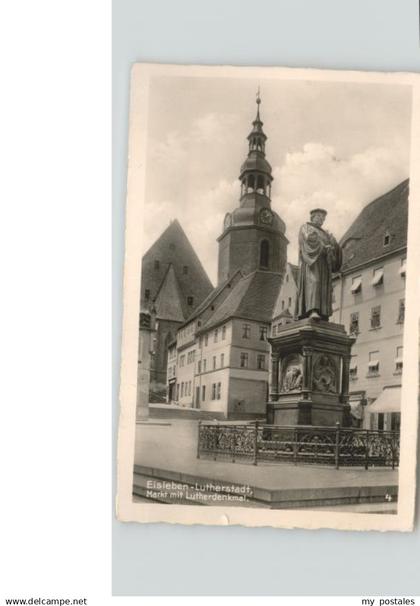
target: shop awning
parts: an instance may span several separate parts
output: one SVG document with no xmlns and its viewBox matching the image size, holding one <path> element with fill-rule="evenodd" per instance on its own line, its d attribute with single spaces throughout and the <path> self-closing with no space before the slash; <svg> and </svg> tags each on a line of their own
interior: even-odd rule
<svg viewBox="0 0 420 606">
<path fill-rule="evenodd" d="M 370 413 L 382 413 L 401 412 L 401 386 L 394 386 L 392 387 L 385 387 L 381 393 L 376 400 L 372 403 L 368 405 L 366 411 Z"/>
<path fill-rule="evenodd" d="M 353 294 L 357 292 L 361 289 L 362 280 L 361 276 L 360 278 L 356 278 L 353 282 L 351 288 L 351 293 L 353 293 Z"/>
</svg>

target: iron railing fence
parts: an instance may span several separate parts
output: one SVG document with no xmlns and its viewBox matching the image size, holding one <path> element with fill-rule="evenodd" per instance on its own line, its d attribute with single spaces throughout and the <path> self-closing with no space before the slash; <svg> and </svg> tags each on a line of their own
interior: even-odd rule
<svg viewBox="0 0 420 606">
<path fill-rule="evenodd" d="M 256 464 L 260 461 L 286 461 L 300 463 L 334 465 L 337 469 L 341 466 L 358 466 L 367 468 L 377 466 L 394 468 L 399 465 L 400 433 L 391 431 L 379 431 L 341 427 L 285 426 L 271 425 L 259 422 L 237 424 L 199 421 L 197 458 L 212 458 L 216 460 L 227 460 Z"/>
</svg>

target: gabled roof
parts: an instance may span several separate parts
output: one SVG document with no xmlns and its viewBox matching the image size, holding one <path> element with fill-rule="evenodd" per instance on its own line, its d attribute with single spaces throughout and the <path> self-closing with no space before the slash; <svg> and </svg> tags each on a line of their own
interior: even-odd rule
<svg viewBox="0 0 420 606">
<path fill-rule="evenodd" d="M 183 322 L 185 320 L 182 309 L 182 298 L 173 266 L 174 265 L 170 264 L 165 275 L 155 299 L 154 304 L 156 311 L 156 317 L 162 320 L 170 320 L 179 322 Z"/>
<path fill-rule="evenodd" d="M 188 322 L 189 322 L 196 318 L 204 312 L 211 304 L 215 302 L 219 295 L 221 295 L 225 289 L 230 288 L 232 283 L 236 283 L 237 279 L 242 273 L 239 268 L 234 274 L 211 291 L 207 297 L 204 300 L 195 310 L 188 318 Z"/>
<path fill-rule="evenodd" d="M 273 311 L 280 287 L 281 283 L 281 276 L 277 273 L 257 271 L 246 276 L 242 277 L 232 289 L 229 295 L 218 307 L 200 330 L 206 330 L 221 323 L 230 318 L 237 317 L 267 323 L 271 321 Z"/>
<path fill-rule="evenodd" d="M 409 180 L 407 179 L 390 191 L 369 203 L 361 212 L 339 242 L 343 247 L 343 264 L 341 270 L 345 271 L 379 257 L 407 246 L 408 204 Z M 384 237 L 387 232 L 390 237 L 389 245 L 384 246 Z"/>
</svg>

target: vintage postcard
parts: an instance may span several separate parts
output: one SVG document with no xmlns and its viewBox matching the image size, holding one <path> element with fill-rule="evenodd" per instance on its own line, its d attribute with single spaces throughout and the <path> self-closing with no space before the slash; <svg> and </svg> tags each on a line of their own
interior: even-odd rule
<svg viewBox="0 0 420 606">
<path fill-rule="evenodd" d="M 274 68 L 214 67 L 135 64 L 132 71 L 129 135 L 123 330 L 118 451 L 117 516 L 124 521 L 369 530 L 412 530 L 414 521 L 419 365 L 420 75 Z"/>
</svg>

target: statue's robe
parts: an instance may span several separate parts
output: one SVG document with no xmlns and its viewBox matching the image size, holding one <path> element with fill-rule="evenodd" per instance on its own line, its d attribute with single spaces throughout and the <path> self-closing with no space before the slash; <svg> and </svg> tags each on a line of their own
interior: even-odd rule
<svg viewBox="0 0 420 606">
<path fill-rule="evenodd" d="M 332 314 L 332 273 L 340 269 L 342 262 L 342 254 L 341 249 L 334 237 L 326 231 L 312 223 L 308 222 L 301 227 L 299 234 L 299 273 L 298 294 L 296 302 L 296 315 L 298 319 L 307 318 L 314 309 L 322 318 L 327 320 Z M 329 245 L 333 247 L 329 250 L 325 247 Z"/>
</svg>

